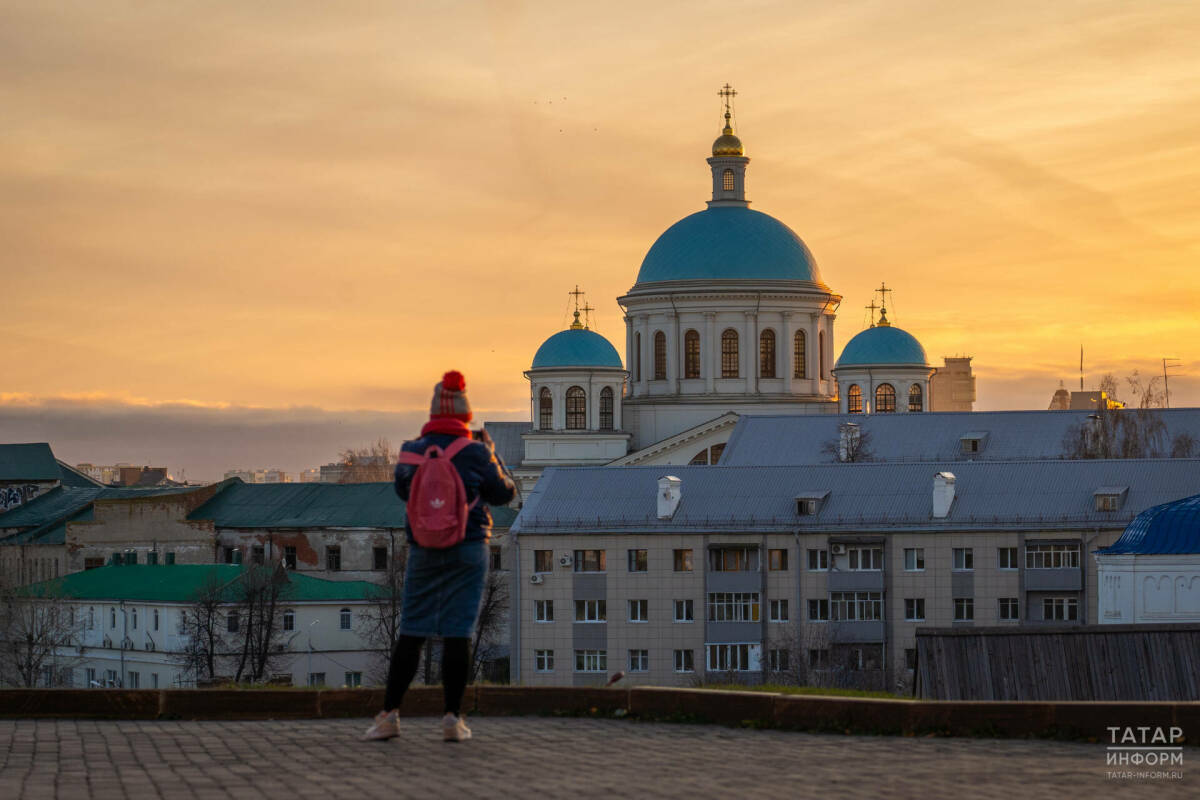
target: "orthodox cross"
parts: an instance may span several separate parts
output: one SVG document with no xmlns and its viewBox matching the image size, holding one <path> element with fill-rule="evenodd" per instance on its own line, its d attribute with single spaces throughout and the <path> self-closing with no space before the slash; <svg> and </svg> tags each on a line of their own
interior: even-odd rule
<svg viewBox="0 0 1200 800">
<path fill-rule="evenodd" d="M 731 104 L 732 98 L 736 96 L 737 92 L 727 82 L 721 90 L 719 90 L 718 95 L 723 98 L 725 107 L 726 114 L 731 113 Z"/>
<path fill-rule="evenodd" d="M 874 299 L 872 297 L 871 303 L 867 306 L 863 308 L 869 310 L 870 327 L 875 327 L 875 312 L 879 307 L 874 303 Z"/>
<path fill-rule="evenodd" d="M 585 301 L 585 304 L 581 310 L 584 312 L 584 318 L 585 320 L 584 325 L 585 329 L 590 329 L 590 313 L 596 309 Z"/>
<path fill-rule="evenodd" d="M 580 290 L 579 289 L 577 284 L 574 290 L 569 292 L 568 294 L 574 296 L 574 302 L 575 310 L 579 312 L 579 298 L 583 296 L 586 293 Z"/>
</svg>

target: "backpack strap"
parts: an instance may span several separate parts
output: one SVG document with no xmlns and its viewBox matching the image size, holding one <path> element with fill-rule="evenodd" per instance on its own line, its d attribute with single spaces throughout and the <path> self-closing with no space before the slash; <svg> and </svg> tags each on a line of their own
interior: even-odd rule
<svg viewBox="0 0 1200 800">
<path fill-rule="evenodd" d="M 452 458 L 468 446 L 476 442 L 474 439 L 467 437 L 459 437 L 442 451 L 445 458 Z"/>
</svg>

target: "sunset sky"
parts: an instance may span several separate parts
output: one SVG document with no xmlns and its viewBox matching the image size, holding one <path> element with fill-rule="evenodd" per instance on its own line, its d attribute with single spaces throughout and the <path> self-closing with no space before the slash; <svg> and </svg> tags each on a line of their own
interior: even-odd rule
<svg viewBox="0 0 1200 800">
<path fill-rule="evenodd" d="M 737 128 L 751 159 L 747 188 L 754 207 L 786 222 L 808 243 L 829 286 L 845 297 L 836 322 L 836 350 L 865 325 L 864 307 L 881 280 L 896 289 L 892 321 L 919 337 L 935 364 L 945 355 L 973 355 L 980 409 L 1045 408 L 1060 379 L 1077 388 L 1080 343 L 1090 389 L 1103 373 L 1160 372 L 1163 355 L 1183 360 L 1172 382 L 1172 405 L 1200 405 L 1200 2 L 1142 2 L 615 2 L 61 2 L 0 0 L 0 225 L 4 270 L 0 441 L 47 440 L 68 461 L 155 461 L 206 479 L 229 467 L 312 467 L 380 434 L 401 441 L 425 415 L 431 387 L 446 368 L 462 369 L 479 419 L 526 419 L 529 387 L 522 375 L 540 341 L 567 324 L 567 291 L 578 283 L 596 308 L 595 327 L 624 353 L 624 328 L 615 298 L 630 288 L 646 250 L 668 225 L 703 206 L 711 182 L 704 161 L 721 122 L 717 89 L 727 81 L 737 87 Z"/>
</svg>

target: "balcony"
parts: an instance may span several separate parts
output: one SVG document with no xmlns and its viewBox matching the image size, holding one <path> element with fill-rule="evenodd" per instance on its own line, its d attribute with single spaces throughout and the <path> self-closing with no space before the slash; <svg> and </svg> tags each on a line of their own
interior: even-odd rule
<svg viewBox="0 0 1200 800">
<path fill-rule="evenodd" d="M 871 571 L 858 571 L 830 570 L 827 577 L 829 592 L 850 591 L 884 591 L 884 574 L 883 570 Z"/>
<path fill-rule="evenodd" d="M 1080 591 L 1082 587 L 1082 571 L 1077 568 L 1059 568 L 1057 569 L 1025 569 L 1024 574 L 1024 587 L 1026 591 Z"/>
</svg>

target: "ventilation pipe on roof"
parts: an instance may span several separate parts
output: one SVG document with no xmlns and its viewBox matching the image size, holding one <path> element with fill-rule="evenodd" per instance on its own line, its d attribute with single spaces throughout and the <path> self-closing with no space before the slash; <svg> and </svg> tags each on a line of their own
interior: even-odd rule
<svg viewBox="0 0 1200 800">
<path fill-rule="evenodd" d="M 934 475 L 932 500 L 933 510 L 933 518 L 944 519 L 948 517 L 955 495 L 955 488 L 956 478 L 954 474 L 949 472 L 939 472 Z"/>
<path fill-rule="evenodd" d="M 665 520 L 671 519 L 678 508 L 681 498 L 681 479 L 669 475 L 658 478 L 657 511 L 658 519 Z"/>
</svg>

